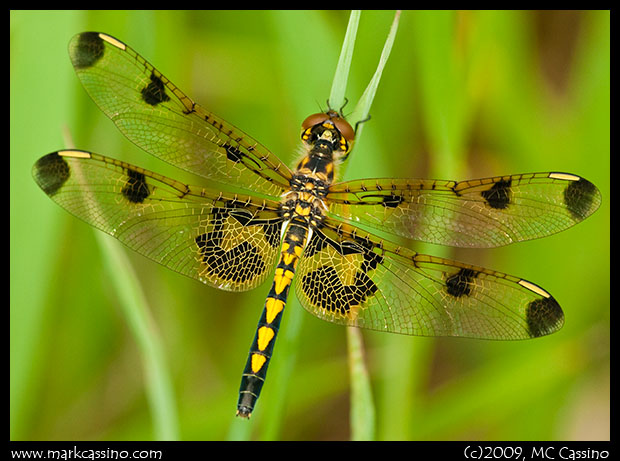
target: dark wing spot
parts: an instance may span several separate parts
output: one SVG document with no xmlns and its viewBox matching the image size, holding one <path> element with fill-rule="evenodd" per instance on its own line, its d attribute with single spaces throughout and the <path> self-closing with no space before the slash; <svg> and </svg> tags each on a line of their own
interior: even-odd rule
<svg viewBox="0 0 620 461">
<path fill-rule="evenodd" d="M 128 179 L 121 192 L 131 203 L 142 203 L 151 193 L 144 174 L 131 169 L 127 169 L 127 173 Z"/>
<path fill-rule="evenodd" d="M 281 221 L 279 220 L 253 219 L 252 213 L 247 210 L 239 209 L 233 209 L 227 214 L 236 219 L 239 223 L 245 227 L 250 226 L 263 226 L 263 229 L 266 242 L 273 248 L 277 248 L 280 243 L 280 239 Z"/>
<path fill-rule="evenodd" d="M 272 223 L 266 224 L 263 227 L 265 239 L 269 245 L 273 248 L 278 248 L 280 241 L 281 222 L 276 223 Z"/>
<path fill-rule="evenodd" d="M 255 219 L 250 211 L 236 207 L 234 202 L 230 201 L 223 207 L 213 208 L 212 212 L 214 225 L 214 230 L 219 231 L 223 228 L 223 222 L 228 216 L 232 217 L 240 224 L 245 227 L 250 226 L 262 226 L 266 242 L 273 248 L 277 248 L 280 243 L 280 234 L 282 223 L 281 219 Z"/>
<path fill-rule="evenodd" d="M 318 306 L 323 309 L 343 315 L 347 314 L 353 306 L 358 306 L 362 304 L 378 290 L 376 284 L 363 272 L 357 271 L 353 285 L 344 285 L 333 267 L 329 266 L 323 266 L 318 269 L 305 275 L 301 281 L 303 291 L 313 305 Z"/>
<path fill-rule="evenodd" d="M 76 47 L 71 48 L 70 55 L 73 65 L 76 69 L 81 69 L 91 67 L 104 55 L 105 47 L 103 41 L 97 32 L 86 32 L 78 35 Z"/>
<path fill-rule="evenodd" d="M 35 164 L 33 168 L 33 176 L 38 185 L 47 195 L 52 196 L 57 192 L 70 177 L 70 168 L 65 158 L 55 152 L 47 155 L 39 159 Z"/>
<path fill-rule="evenodd" d="M 387 208 L 395 208 L 399 205 L 404 201 L 404 197 L 401 195 L 397 195 L 393 194 L 388 196 L 381 194 L 364 194 L 361 198 L 368 203 L 373 205 L 380 204 Z M 380 186 L 376 186 L 378 190 L 381 190 Z M 365 190 L 364 186 L 362 190 Z"/>
<path fill-rule="evenodd" d="M 312 238 L 305 248 L 304 253 L 304 257 L 309 258 L 321 251 L 327 246 L 327 238 L 323 237 L 321 233 L 315 232 Z"/>
<path fill-rule="evenodd" d="M 231 208 L 227 215 L 232 217 L 243 226 L 247 226 L 251 223 L 253 214 L 247 210 L 243 209 L 237 209 Z"/>
<path fill-rule="evenodd" d="M 487 190 L 482 192 L 481 195 L 487 202 L 490 207 L 496 209 L 505 209 L 510 203 L 510 196 L 511 180 L 504 180 L 502 179 L 494 184 L 491 188 Z"/>
<path fill-rule="evenodd" d="M 400 195 L 391 195 L 389 196 L 385 196 L 383 199 L 382 204 L 384 207 L 391 208 L 395 208 L 401 204 L 404 200 L 404 197 Z"/>
<path fill-rule="evenodd" d="M 231 145 L 226 143 L 221 146 L 225 149 L 227 158 L 231 161 L 235 163 L 242 162 L 245 166 L 254 171 L 260 171 L 262 168 L 260 164 L 253 158 L 249 156 L 242 151 L 237 147 Z M 269 180 L 269 178 L 264 178 Z"/>
<path fill-rule="evenodd" d="M 371 270 L 376 269 L 379 264 L 383 264 L 384 257 L 374 252 L 373 249 L 376 247 L 371 242 L 362 238 L 358 238 L 355 242 L 363 248 L 363 255 L 364 261 L 361 266 L 361 270 L 367 273 Z"/>
<path fill-rule="evenodd" d="M 575 219 L 579 220 L 583 219 L 591 214 L 591 209 L 597 189 L 592 183 L 585 179 L 581 178 L 577 181 L 571 181 L 566 188 L 564 192 L 564 199 L 567 207 Z"/>
<path fill-rule="evenodd" d="M 231 161 L 237 163 L 241 161 L 243 156 L 243 153 L 237 148 L 229 144 L 225 144 L 221 147 L 224 147 L 226 151 L 227 158 Z"/>
<path fill-rule="evenodd" d="M 357 254 L 364 254 L 365 252 L 363 247 L 357 243 L 349 240 L 341 241 L 341 244 L 334 248 L 340 253 L 340 254 L 344 256 L 348 255 Z"/>
<path fill-rule="evenodd" d="M 376 269 L 377 265 L 382 264 L 385 258 L 372 251 L 369 251 L 364 254 L 364 261 L 361 267 L 362 271 L 367 272 Z"/>
<path fill-rule="evenodd" d="M 531 337 L 540 337 L 554 332 L 561 328 L 564 322 L 564 315 L 562 309 L 553 297 L 533 300 L 528 306 L 526 313 L 526 319 L 529 331 Z"/>
<path fill-rule="evenodd" d="M 143 88 L 141 92 L 143 100 L 148 104 L 154 106 L 163 102 L 166 102 L 170 100 L 169 96 L 165 93 L 165 86 L 161 79 L 162 78 L 157 77 L 153 71 L 150 77 L 151 82 L 144 88 Z"/>
<path fill-rule="evenodd" d="M 348 306 L 342 302 L 344 288 L 334 268 L 327 266 L 323 266 L 317 270 L 304 275 L 301 281 L 303 291 L 312 304 L 331 312 L 338 312 L 344 315 L 348 310 Z"/>
<path fill-rule="evenodd" d="M 329 244 L 333 249 L 343 256 L 355 254 L 362 254 L 364 259 L 360 269 L 364 272 L 376 269 L 377 265 L 383 263 L 384 258 L 378 254 L 372 251 L 372 245 L 367 244 L 365 240 L 359 239 L 355 241 L 347 240 L 342 241 L 340 244 L 324 236 L 318 232 L 316 232 L 304 251 L 304 256 L 308 258 L 322 250 Z"/>
<path fill-rule="evenodd" d="M 226 251 L 220 246 L 222 235 L 221 231 L 202 234 L 196 237 L 195 241 L 198 246 L 202 262 L 207 268 L 209 276 L 214 276 L 222 280 L 235 283 L 245 283 L 254 277 L 263 273 L 266 268 L 262 257 L 255 247 L 246 241 L 242 242 L 230 250 Z"/>
<path fill-rule="evenodd" d="M 462 269 L 457 273 L 447 278 L 446 285 L 448 294 L 455 297 L 469 296 L 471 292 L 473 279 L 479 274 L 471 269 Z"/>
<path fill-rule="evenodd" d="M 360 271 L 357 271 L 355 278 L 354 285 L 349 285 L 344 287 L 348 295 L 349 305 L 355 306 L 356 305 L 361 305 L 368 298 L 374 295 L 378 289 L 376 285 L 367 274 Z"/>
</svg>

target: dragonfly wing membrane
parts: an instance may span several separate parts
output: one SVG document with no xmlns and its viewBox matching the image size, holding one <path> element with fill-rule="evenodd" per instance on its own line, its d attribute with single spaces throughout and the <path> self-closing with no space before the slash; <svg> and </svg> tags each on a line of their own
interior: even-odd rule
<svg viewBox="0 0 620 461">
<path fill-rule="evenodd" d="M 587 180 L 575 175 L 563 173 L 533 173 L 456 182 L 452 181 L 381 179 L 344 182 L 331 186 L 327 197 L 330 201 L 330 211 L 340 217 L 412 239 L 443 245 L 478 248 L 503 246 L 511 243 L 544 237 L 567 229 L 594 213 L 601 203 L 601 195 L 597 188 Z"/>
<path fill-rule="evenodd" d="M 218 288 L 233 291 L 245 291 L 257 286 L 268 277 L 276 260 L 282 223 L 277 207 L 279 203 L 235 195 L 228 197 L 206 189 L 193 187 L 132 165 L 85 151 L 70 150 L 52 153 L 39 159 L 33 169 L 33 176 L 43 191 L 62 207 L 81 219 L 116 238 L 133 250 L 175 271 Z"/>
<path fill-rule="evenodd" d="M 195 103 L 147 61 L 130 47 L 108 35 L 94 32 L 87 32 L 76 35 L 69 44 L 69 53 L 77 75 L 90 96 L 126 137 L 144 150 L 169 163 L 206 178 L 230 184 L 266 195 L 278 196 L 287 188 L 291 173 L 289 168 L 263 146 L 243 132 Z"/>
<path fill-rule="evenodd" d="M 315 231 L 299 263 L 296 280 L 296 293 L 302 304 L 307 310 L 318 317 L 331 322 L 382 331 L 421 336 L 455 336 L 499 340 L 532 338 L 552 333 L 562 327 L 564 318 L 560 306 L 546 291 L 530 282 L 498 272 L 445 259 L 416 253 L 332 219 L 327 219 L 323 228 Z"/>
</svg>

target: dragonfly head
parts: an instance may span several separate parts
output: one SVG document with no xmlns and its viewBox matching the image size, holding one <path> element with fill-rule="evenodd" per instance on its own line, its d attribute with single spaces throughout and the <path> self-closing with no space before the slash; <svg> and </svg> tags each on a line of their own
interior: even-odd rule
<svg viewBox="0 0 620 461">
<path fill-rule="evenodd" d="M 327 111 L 329 112 L 313 114 L 308 117 L 303 121 L 301 137 L 302 141 L 307 147 L 325 155 L 329 152 L 334 160 L 340 160 L 346 157 L 352 148 L 355 137 L 355 131 L 347 121 L 337 112 L 333 110 Z"/>
</svg>

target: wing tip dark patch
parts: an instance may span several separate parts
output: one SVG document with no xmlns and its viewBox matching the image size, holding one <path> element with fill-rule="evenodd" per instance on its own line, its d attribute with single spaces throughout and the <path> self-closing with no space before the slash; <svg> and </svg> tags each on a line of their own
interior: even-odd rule
<svg viewBox="0 0 620 461">
<path fill-rule="evenodd" d="M 150 83 L 142 89 L 141 94 L 144 101 L 151 106 L 155 106 L 161 103 L 169 101 L 170 97 L 166 93 L 165 89 L 165 85 L 160 77 L 155 74 L 155 72 L 152 72 L 150 78 Z"/>
<path fill-rule="evenodd" d="M 491 188 L 485 191 L 481 192 L 481 195 L 486 201 L 489 206 L 494 209 L 506 209 L 510 203 L 510 191 L 512 183 L 510 179 L 501 179 L 495 183 Z"/>
<path fill-rule="evenodd" d="M 77 35 L 73 38 L 70 44 L 70 55 L 73 66 L 77 69 L 82 69 L 91 67 L 101 59 L 105 52 L 105 48 L 104 41 L 97 32 L 85 32 Z"/>
<path fill-rule="evenodd" d="M 133 169 L 127 168 L 127 181 L 121 191 L 124 197 L 131 203 L 141 203 L 152 193 L 147 182 L 144 174 Z"/>
<path fill-rule="evenodd" d="M 35 180 L 41 189 L 49 196 L 54 196 L 69 178 L 71 174 L 71 170 L 65 158 L 61 156 L 58 152 L 53 152 L 42 157 L 34 164 L 32 173 Z"/>
<path fill-rule="evenodd" d="M 533 338 L 547 335 L 555 332 L 562 328 L 564 321 L 564 314 L 561 308 L 555 299 L 551 296 L 537 299 L 529 303 L 526 312 L 526 318 L 529 334 Z"/>
<path fill-rule="evenodd" d="M 593 183 L 581 177 L 578 181 L 570 181 L 565 190 L 564 191 L 564 200 L 567 207 L 572 216 L 578 220 L 583 220 L 594 212 L 598 208 L 594 206 L 595 202 L 595 198 L 598 193 L 597 187 Z"/>
</svg>

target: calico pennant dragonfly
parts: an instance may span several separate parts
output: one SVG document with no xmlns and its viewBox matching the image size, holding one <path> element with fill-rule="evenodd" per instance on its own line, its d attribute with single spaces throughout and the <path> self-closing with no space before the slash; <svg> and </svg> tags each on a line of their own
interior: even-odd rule
<svg viewBox="0 0 620 461">
<path fill-rule="evenodd" d="M 466 337 L 502 340 L 530 339 L 560 330 L 565 318 L 557 300 L 531 281 L 484 268 L 415 252 L 361 229 L 358 224 L 416 240 L 459 247 L 494 247 L 547 236 L 568 228 L 591 215 L 601 204 L 601 194 L 592 183 L 574 174 L 554 172 L 511 175 L 463 181 L 400 179 L 367 179 L 337 182 L 337 168 L 353 147 L 355 131 L 342 114 L 332 110 L 310 116 L 302 123 L 301 140 L 306 156 L 291 170 L 264 146 L 240 130 L 198 105 L 134 50 L 116 38 L 102 33 L 86 32 L 73 37 L 68 48 L 77 76 L 91 97 L 127 138 L 154 156 L 211 181 L 209 187 L 189 185 L 124 162 L 82 150 L 60 150 L 40 158 L 33 167 L 34 180 L 48 196 L 71 213 L 112 236 L 139 253 L 175 271 L 219 289 L 242 292 L 259 286 L 276 268 L 242 377 L 237 414 L 249 418 L 260 393 L 294 276 L 296 296 L 307 311 L 329 322 L 409 335 Z M 230 194 L 212 186 L 218 182 L 245 190 Z"/>
</svg>

